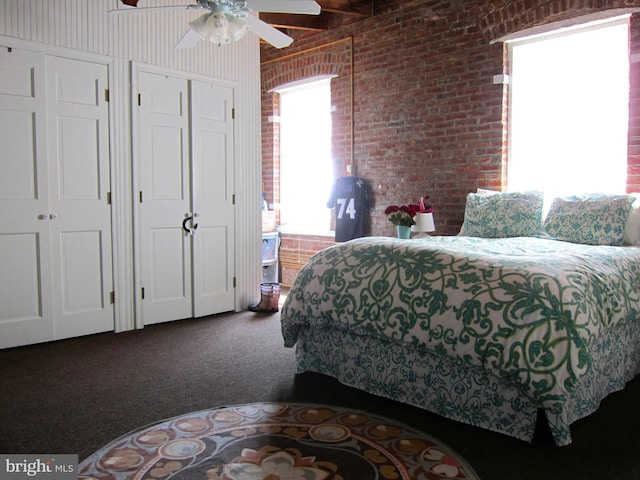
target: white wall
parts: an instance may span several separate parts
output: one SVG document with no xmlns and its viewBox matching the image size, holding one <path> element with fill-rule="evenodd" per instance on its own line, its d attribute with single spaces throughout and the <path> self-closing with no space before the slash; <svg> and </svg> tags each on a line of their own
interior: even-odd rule
<svg viewBox="0 0 640 480">
<path fill-rule="evenodd" d="M 111 174 L 113 203 L 114 285 L 116 296 L 116 331 L 127 330 L 136 326 L 134 298 L 133 259 L 132 185 L 130 72 L 132 62 L 164 67 L 169 71 L 186 72 L 199 76 L 230 81 L 235 84 L 236 226 L 236 309 L 242 309 L 259 298 L 259 284 L 261 280 L 260 202 L 261 180 L 259 39 L 251 33 L 240 42 L 222 47 L 204 41 L 191 50 L 176 50 L 172 47 L 186 29 L 187 22 L 198 16 L 199 12 L 177 9 L 148 13 L 113 14 L 107 11 L 124 7 L 119 0 L 1 0 L 0 5 L 0 48 L 21 48 L 74 57 L 100 57 L 110 65 Z M 141 0 L 138 6 L 171 5 L 190 3 L 182 0 Z"/>
</svg>

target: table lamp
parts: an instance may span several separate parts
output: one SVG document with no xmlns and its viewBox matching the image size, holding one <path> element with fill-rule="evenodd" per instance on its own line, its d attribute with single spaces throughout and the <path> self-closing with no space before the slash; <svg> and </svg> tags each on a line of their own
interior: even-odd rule
<svg viewBox="0 0 640 480">
<path fill-rule="evenodd" d="M 412 229 L 418 234 L 413 237 L 416 238 L 422 238 L 428 236 L 429 232 L 435 232 L 435 226 L 432 212 L 417 212 L 415 219 L 415 224 Z"/>
</svg>

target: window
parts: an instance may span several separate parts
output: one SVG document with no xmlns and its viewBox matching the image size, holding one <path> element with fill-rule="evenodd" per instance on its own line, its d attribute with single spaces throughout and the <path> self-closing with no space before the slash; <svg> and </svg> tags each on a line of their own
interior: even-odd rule
<svg viewBox="0 0 640 480">
<path fill-rule="evenodd" d="M 538 189 L 543 191 L 548 202 L 556 196 L 592 192 L 624 193 L 626 189 L 627 158 L 628 104 L 629 86 L 628 17 L 580 28 L 508 42 L 510 57 L 509 140 L 508 189 L 512 191 Z"/>
<path fill-rule="evenodd" d="M 314 234 L 330 233 L 330 211 L 326 205 L 330 194 L 332 182 L 331 139 L 331 77 L 312 78 L 301 84 L 285 86 L 276 90 L 280 95 L 280 223 L 285 231 Z"/>
</svg>

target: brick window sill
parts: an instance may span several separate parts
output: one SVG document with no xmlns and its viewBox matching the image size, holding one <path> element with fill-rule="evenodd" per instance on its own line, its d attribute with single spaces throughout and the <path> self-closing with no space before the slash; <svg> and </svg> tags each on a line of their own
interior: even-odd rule
<svg viewBox="0 0 640 480">
<path fill-rule="evenodd" d="M 301 228 L 297 228 L 294 226 L 290 226 L 276 225 L 276 231 L 285 234 L 305 236 L 312 236 L 331 237 L 335 237 L 335 231 L 323 230 L 314 231 L 307 229 Z"/>
</svg>

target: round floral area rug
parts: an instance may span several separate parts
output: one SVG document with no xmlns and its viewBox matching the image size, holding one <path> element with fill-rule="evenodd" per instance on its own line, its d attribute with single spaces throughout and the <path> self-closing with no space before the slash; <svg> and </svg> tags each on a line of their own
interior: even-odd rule
<svg viewBox="0 0 640 480">
<path fill-rule="evenodd" d="M 397 479 L 428 480 L 457 479 L 480 480 L 472 469 L 456 452 L 433 437 L 386 418 L 375 416 L 366 412 L 321 405 L 272 403 L 256 403 L 201 411 L 173 418 L 128 434 L 110 443 L 83 461 L 79 467 L 79 479 L 148 480 L 161 479 L 258 480 L 393 480 Z"/>
</svg>

